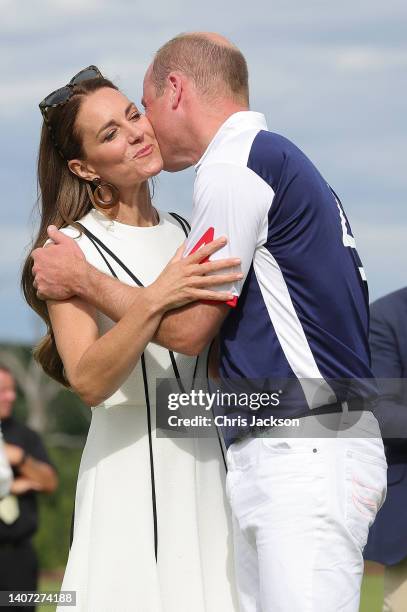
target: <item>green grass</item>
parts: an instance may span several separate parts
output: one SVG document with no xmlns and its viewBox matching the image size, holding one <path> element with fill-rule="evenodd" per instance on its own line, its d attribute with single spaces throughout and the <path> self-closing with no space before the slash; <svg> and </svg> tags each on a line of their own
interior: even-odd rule
<svg viewBox="0 0 407 612">
<path fill-rule="evenodd" d="M 61 586 L 61 582 L 54 579 L 45 578 L 41 578 L 39 584 L 38 588 L 38 592 L 46 593 L 49 592 L 59 592 Z M 56 605 L 38 605 L 37 608 L 37 612 L 55 612 L 56 609 Z M 68 607 L 65 609 L 69 612 L 70 608 Z"/>
<path fill-rule="evenodd" d="M 362 586 L 362 590 L 360 612 L 382 612 L 383 590 L 383 578 L 379 575 L 365 575 Z M 40 581 L 39 592 L 59 591 L 60 587 L 60 582 L 44 578 Z M 37 608 L 37 612 L 54 612 L 57 607 L 48 605 L 49 606 L 40 606 Z M 69 612 L 69 606 L 65 609 Z"/>
<path fill-rule="evenodd" d="M 51 459 L 56 467 L 58 473 L 59 485 L 56 491 L 50 495 L 39 495 L 39 529 L 33 540 L 39 557 L 39 562 L 41 569 L 51 571 L 64 567 L 67 561 L 70 541 L 70 530 L 75 494 L 77 476 L 81 454 L 81 449 L 68 449 L 55 447 L 49 449 Z"/>
<path fill-rule="evenodd" d="M 362 585 L 360 612 L 381 612 L 383 603 L 383 576 L 372 574 L 365 574 Z"/>
</svg>

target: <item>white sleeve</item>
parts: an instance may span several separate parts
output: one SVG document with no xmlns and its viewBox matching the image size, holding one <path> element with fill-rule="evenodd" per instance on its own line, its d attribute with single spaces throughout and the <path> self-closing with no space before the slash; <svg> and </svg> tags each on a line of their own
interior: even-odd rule
<svg viewBox="0 0 407 612">
<path fill-rule="evenodd" d="M 194 204 L 191 222 L 191 232 L 187 241 L 186 254 L 223 235 L 229 240 L 226 246 L 211 256 L 211 261 L 231 257 L 240 257 L 243 279 L 225 287 L 218 285 L 217 290 L 230 290 L 235 296 L 239 296 L 253 260 L 255 250 L 263 244 L 267 236 L 267 217 L 274 193 L 267 183 L 247 167 L 224 163 L 213 163 L 199 169 L 194 192 Z"/>
<path fill-rule="evenodd" d="M 9 493 L 12 481 L 12 471 L 9 464 L 5 453 L 2 435 L 0 430 L 0 499 L 4 497 Z"/>
</svg>

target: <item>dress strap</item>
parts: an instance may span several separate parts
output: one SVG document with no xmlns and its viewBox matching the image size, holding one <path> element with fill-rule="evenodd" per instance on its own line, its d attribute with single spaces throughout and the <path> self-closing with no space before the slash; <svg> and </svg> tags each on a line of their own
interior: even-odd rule
<svg viewBox="0 0 407 612">
<path fill-rule="evenodd" d="M 154 542 L 155 558 L 157 562 L 158 548 L 158 529 L 156 496 L 155 485 L 154 458 L 153 453 L 152 435 L 151 410 L 148 388 L 148 380 L 145 359 L 144 353 L 142 353 L 141 358 L 142 371 L 146 402 L 149 442 L 149 449 L 150 467 L 151 479 L 152 501 L 153 514 L 154 534 Z"/>
<path fill-rule="evenodd" d="M 191 227 L 188 221 L 178 214 L 179 213 L 170 212 L 169 214 L 180 224 L 183 230 L 186 237 L 188 237 L 189 232 L 191 231 Z"/>
<path fill-rule="evenodd" d="M 98 246 L 106 252 L 132 279 L 139 287 L 145 287 L 142 283 L 124 263 L 118 256 L 112 251 L 96 236 L 89 230 L 77 221 L 76 225 L 80 226 L 83 232 L 89 239 L 93 243 L 95 247 L 101 255 L 113 276 L 117 278 L 116 274 L 101 251 Z"/>
<path fill-rule="evenodd" d="M 149 443 L 150 474 L 151 478 L 152 503 L 154 532 L 154 542 L 155 558 L 157 562 L 158 548 L 158 536 L 157 513 L 154 461 L 152 435 L 151 412 L 151 408 L 148 384 L 148 381 L 144 351 L 141 355 L 141 362 L 147 414 L 148 435 Z M 137 278 L 113 252 L 97 237 L 80 223 L 77 223 L 85 234 L 95 247 L 105 262 L 113 277 L 118 279 L 117 275 L 105 256 L 102 251 L 103 248 L 106 253 L 116 261 L 136 283 L 139 286 L 143 286 L 141 282 Z"/>
</svg>

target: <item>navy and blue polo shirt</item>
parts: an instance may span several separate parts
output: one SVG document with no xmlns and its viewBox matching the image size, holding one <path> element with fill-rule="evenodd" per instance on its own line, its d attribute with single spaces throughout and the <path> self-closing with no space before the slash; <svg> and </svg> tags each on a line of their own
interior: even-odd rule
<svg viewBox="0 0 407 612">
<path fill-rule="evenodd" d="M 210 259 L 237 256 L 241 258 L 244 278 L 231 287 L 236 300 L 221 329 L 220 338 L 220 372 L 222 378 L 291 378 L 326 381 L 325 393 L 320 384 L 318 395 L 304 385 L 305 400 L 310 408 L 335 400 L 329 379 L 371 378 L 368 338 L 368 291 L 366 279 L 349 223 L 338 196 L 303 152 L 285 137 L 268 131 L 264 116 L 249 110 L 233 114 L 221 127 L 196 166 L 191 235 L 188 241 L 187 252 L 205 235 L 228 236 L 228 244 Z"/>
</svg>

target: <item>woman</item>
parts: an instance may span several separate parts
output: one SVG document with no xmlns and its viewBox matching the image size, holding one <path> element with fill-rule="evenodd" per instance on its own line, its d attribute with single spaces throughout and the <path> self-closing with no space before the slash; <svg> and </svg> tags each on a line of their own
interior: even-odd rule
<svg viewBox="0 0 407 612">
<path fill-rule="evenodd" d="M 35 352 L 46 373 L 75 390 L 92 409 L 92 420 L 81 463 L 76 496 L 73 540 L 62 589 L 76 591 L 76 610 L 91 612 L 213 612 L 234 610 L 233 572 L 223 489 L 224 468 L 216 439 L 168 439 L 155 436 L 155 378 L 180 376 L 191 384 L 196 368 L 195 358 L 174 354 L 150 342 L 165 311 L 197 299 L 219 299 L 219 295 L 202 287 L 236 280 L 236 273 L 203 279 L 196 263 L 222 245 L 222 241 L 181 261 L 182 248 L 166 268 L 169 258 L 186 237 L 178 220 L 152 207 L 147 180 L 162 170 L 162 159 L 150 123 L 110 81 L 106 80 L 94 66 L 75 76 L 69 85 L 49 95 L 40 106 L 44 116 L 39 156 L 39 179 L 42 207 L 41 227 L 34 248 L 46 242 L 46 228 L 52 223 L 77 240 L 88 262 L 130 284 L 140 281 L 145 286 L 131 312 L 117 324 L 78 298 L 43 305 L 36 295 L 29 258 L 23 273 L 23 285 L 27 301 L 45 319 L 49 332 Z M 203 271 L 218 270 L 217 264 L 206 263 Z M 222 267 L 236 265 L 236 260 L 225 260 Z M 193 265 L 195 275 L 185 287 Z"/>
</svg>

